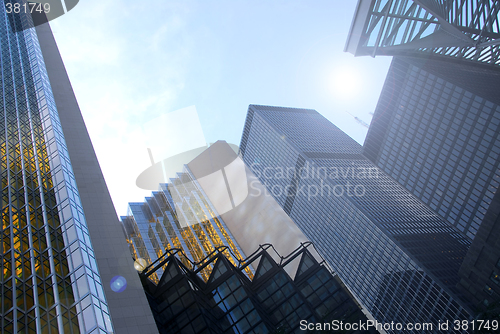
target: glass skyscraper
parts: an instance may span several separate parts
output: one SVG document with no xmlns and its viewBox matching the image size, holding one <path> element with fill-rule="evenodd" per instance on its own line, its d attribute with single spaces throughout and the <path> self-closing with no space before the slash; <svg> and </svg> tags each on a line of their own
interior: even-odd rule
<svg viewBox="0 0 500 334">
<path fill-rule="evenodd" d="M 500 141 L 498 137 L 500 121 L 500 101 L 498 91 L 500 80 L 499 59 L 500 32 L 499 27 L 500 5 L 498 1 L 407 1 L 359 0 L 345 49 L 355 55 L 395 55 L 362 152 L 387 173 L 426 204 L 469 237 L 474 240 L 460 270 L 459 287 L 475 305 L 484 307 L 500 300 L 499 270 L 500 266 L 500 246 L 496 242 L 500 225 L 500 196 L 498 189 L 500 182 Z"/>
<path fill-rule="evenodd" d="M 128 215 L 121 218 L 127 240 L 132 255 L 134 259 L 142 258 L 149 264 L 156 261 L 164 255 L 166 249 L 182 249 L 185 255 L 182 259 L 185 265 L 189 267 L 189 261 L 199 262 L 213 252 L 217 247 L 228 246 L 229 250 L 224 254 L 234 265 L 243 260 L 245 256 L 213 206 L 196 182 L 196 180 L 187 168 L 184 173 L 179 173 L 176 178 L 170 179 L 170 183 L 160 185 L 160 191 L 153 192 L 152 197 L 147 197 L 145 203 L 130 203 Z M 150 278 L 157 282 L 163 271 L 160 267 Z M 208 267 L 200 273 L 206 280 L 210 276 L 212 268 Z M 249 267 L 246 272 L 250 277 L 254 277 Z"/>
<path fill-rule="evenodd" d="M 470 240 L 372 163 L 364 154 L 361 146 L 314 110 L 250 105 L 240 146 L 243 159 L 307 237 L 311 239 L 339 275 L 378 321 L 421 322 L 430 321 L 437 325 L 440 320 L 469 319 L 471 310 L 456 287 L 459 268 L 470 245 Z"/>
<path fill-rule="evenodd" d="M 500 251 L 489 236 L 498 218 L 499 208 L 494 199 L 498 194 L 500 181 L 500 100 L 497 89 L 500 84 L 500 71 L 465 63 L 458 64 L 432 59 L 426 60 L 408 57 L 394 57 L 364 145 L 364 154 L 378 166 L 450 223 L 454 225 L 474 241 L 461 269 L 462 283 L 469 297 L 476 303 L 498 299 L 498 285 L 491 279 L 498 270 L 497 262 L 500 257 Z M 475 239 L 481 229 L 481 238 Z M 487 246 L 488 252 L 482 249 Z"/>
<path fill-rule="evenodd" d="M 0 70 L 2 83 L 0 101 L 0 175 L 2 187 L 1 208 L 0 254 L 2 271 L 0 291 L 1 306 L 0 325 L 2 333 L 125 333 L 128 328 L 143 333 L 154 333 L 156 328 L 131 260 L 125 256 L 127 248 L 120 235 L 120 227 L 69 81 L 48 24 L 22 31 L 23 26 L 29 26 L 30 16 L 7 14 L 4 7 L 0 12 Z M 124 292 L 118 294 L 110 283 L 115 275 L 127 280 L 128 284 Z M 11 23 L 19 27 L 18 32 L 13 32 Z"/>
<path fill-rule="evenodd" d="M 159 191 L 155 192 L 142 203 L 129 203 L 129 215 L 121 217 L 125 234 L 156 320 L 160 333 L 271 333 L 275 332 L 296 333 L 316 327 L 316 323 L 330 322 L 334 320 L 365 325 L 367 332 L 376 333 L 376 326 L 367 326 L 369 315 L 322 259 L 318 259 L 316 251 L 310 242 L 305 239 L 299 244 L 292 238 L 287 238 L 287 231 L 281 231 L 278 238 L 269 233 L 260 233 L 265 221 L 269 224 L 279 224 L 276 211 L 283 211 L 272 198 L 262 192 L 243 198 L 239 196 L 248 184 L 234 184 L 234 172 L 234 158 L 245 167 L 234 151 L 225 143 L 217 142 L 191 162 L 167 184 L 161 184 Z M 216 210 L 219 195 L 228 190 L 236 207 L 221 214 Z M 246 233 L 235 232 L 234 237 L 230 229 L 235 227 L 232 216 L 237 212 L 237 221 L 242 220 L 247 229 Z M 244 254 L 242 249 L 249 239 L 258 239 L 257 247 Z M 294 249 L 290 254 L 281 254 L 276 250 L 284 243 L 291 244 Z M 208 164 L 220 173 L 220 165 L 225 166 L 226 179 L 206 169 Z M 256 210 L 254 199 L 262 201 L 273 210 Z M 200 166 L 208 174 L 197 178 Z M 224 162 L 222 153 L 228 153 L 229 160 Z M 245 178 L 244 174 L 237 174 L 238 179 Z M 254 216 L 259 222 L 247 219 Z M 225 223 L 223 216 L 232 221 Z M 227 180 L 230 188 L 224 189 Z"/>
<path fill-rule="evenodd" d="M 394 57 L 363 148 L 364 154 L 378 166 L 440 215 L 473 240 L 482 221 L 500 184 L 500 98 L 498 92 L 500 81 L 500 71 L 487 69 L 469 64 L 460 64 L 432 59 L 426 60 L 408 57 Z"/>
</svg>

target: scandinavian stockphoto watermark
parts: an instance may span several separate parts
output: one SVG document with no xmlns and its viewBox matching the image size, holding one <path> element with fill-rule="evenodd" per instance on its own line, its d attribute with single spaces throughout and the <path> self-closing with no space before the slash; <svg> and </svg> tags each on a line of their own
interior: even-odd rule
<svg viewBox="0 0 500 334">
<path fill-rule="evenodd" d="M 377 179 L 379 176 L 379 169 L 375 167 L 360 166 L 354 163 L 344 166 L 318 167 L 308 161 L 306 161 L 302 167 L 274 167 L 264 166 L 258 162 L 253 163 L 250 167 L 252 171 L 274 197 L 284 196 L 305 196 L 309 200 L 316 197 L 333 196 L 361 197 L 365 195 L 366 191 L 366 179 Z M 261 191 L 253 181 L 250 185 L 251 191 L 250 196 L 259 196 Z"/>
<path fill-rule="evenodd" d="M 176 186 L 181 186 L 186 189 L 194 189 L 202 187 L 206 195 L 210 197 L 219 214 L 224 214 L 242 203 L 248 195 L 248 185 L 246 175 L 246 166 L 238 156 L 239 146 L 229 143 L 220 143 L 211 152 L 205 152 L 213 145 L 218 143 L 207 144 L 203 133 L 203 129 L 195 106 L 191 106 L 163 114 L 147 122 L 135 132 L 134 137 L 142 138 L 147 149 L 151 165 L 142 172 L 136 179 L 136 184 L 140 189 L 156 191 L 160 184 L 171 184 L 175 178 Z M 187 164 L 195 161 L 194 165 L 201 166 L 196 175 L 189 171 L 190 177 L 179 177 L 178 173 L 188 171 Z M 189 222 L 181 217 L 179 223 L 183 226 L 187 226 Z M 213 159 L 213 154 L 217 154 L 217 159 Z M 229 150 L 224 150 L 220 145 L 224 146 Z"/>
</svg>

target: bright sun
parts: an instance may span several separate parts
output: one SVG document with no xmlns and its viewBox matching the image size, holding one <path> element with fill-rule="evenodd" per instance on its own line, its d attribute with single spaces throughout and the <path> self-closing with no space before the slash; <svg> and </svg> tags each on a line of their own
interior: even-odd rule
<svg viewBox="0 0 500 334">
<path fill-rule="evenodd" d="M 361 88 L 361 82 L 359 74 L 357 70 L 350 68 L 345 67 L 336 69 L 332 74 L 331 80 L 332 88 L 333 92 L 337 98 L 345 99 L 354 97 L 358 94 Z"/>
</svg>

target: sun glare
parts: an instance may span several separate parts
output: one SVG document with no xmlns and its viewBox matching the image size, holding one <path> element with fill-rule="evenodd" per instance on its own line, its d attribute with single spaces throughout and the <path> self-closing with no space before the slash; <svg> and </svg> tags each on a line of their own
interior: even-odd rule
<svg viewBox="0 0 500 334">
<path fill-rule="evenodd" d="M 359 74 L 357 71 L 351 68 L 339 68 L 333 72 L 332 77 L 332 86 L 333 92 L 337 98 L 343 99 L 355 97 L 359 93 L 360 89 L 361 82 Z"/>
</svg>

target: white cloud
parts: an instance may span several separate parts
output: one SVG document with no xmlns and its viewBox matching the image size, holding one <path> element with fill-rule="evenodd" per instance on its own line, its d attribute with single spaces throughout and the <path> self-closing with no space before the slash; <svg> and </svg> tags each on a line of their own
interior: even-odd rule
<svg viewBox="0 0 500 334">
<path fill-rule="evenodd" d="M 143 123 L 172 110 L 173 101 L 184 88 L 184 74 L 188 65 L 192 45 L 183 30 L 186 24 L 180 16 L 162 14 L 162 8 L 156 5 L 156 12 L 132 2 L 104 1 L 95 1 L 90 0 L 81 3 L 70 12 L 60 19 L 50 22 L 68 72 L 106 181 L 117 210 L 119 214 L 124 214 L 128 201 L 141 201 L 148 193 L 136 187 L 135 178 L 150 164 L 145 142 L 146 138 L 141 128 Z M 182 40 L 175 48 L 165 46 L 173 40 Z M 148 25 L 155 28 L 152 34 Z M 161 18 L 162 26 L 157 24 Z M 144 23 L 144 27 L 136 26 Z"/>
</svg>

